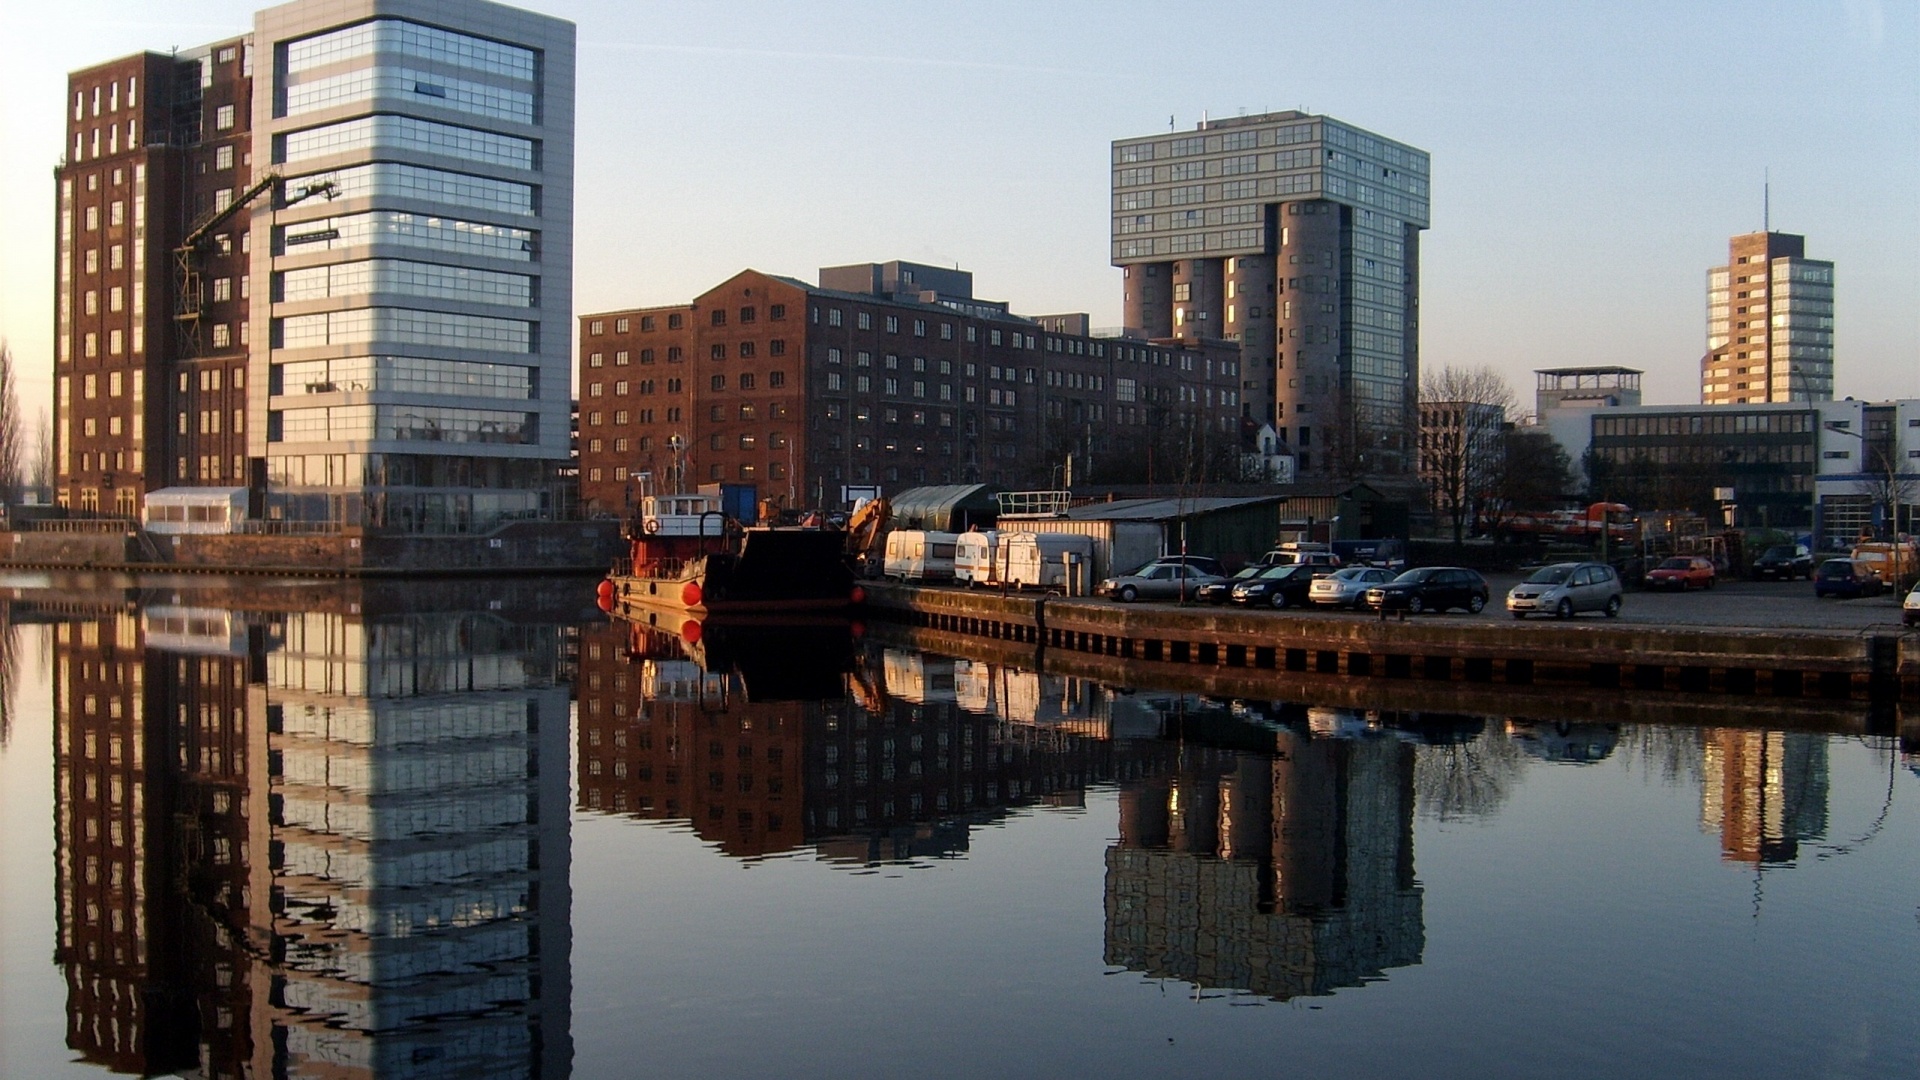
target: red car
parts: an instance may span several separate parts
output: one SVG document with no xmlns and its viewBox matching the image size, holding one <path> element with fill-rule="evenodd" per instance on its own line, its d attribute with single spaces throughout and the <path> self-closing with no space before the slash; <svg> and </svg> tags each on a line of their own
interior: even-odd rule
<svg viewBox="0 0 1920 1080">
<path fill-rule="evenodd" d="M 1644 584 L 1648 589 L 1670 589 L 1682 591 L 1694 588 L 1713 589 L 1717 576 L 1715 565 L 1710 559 L 1698 556 L 1679 556 L 1666 559 L 1645 575 Z"/>
</svg>

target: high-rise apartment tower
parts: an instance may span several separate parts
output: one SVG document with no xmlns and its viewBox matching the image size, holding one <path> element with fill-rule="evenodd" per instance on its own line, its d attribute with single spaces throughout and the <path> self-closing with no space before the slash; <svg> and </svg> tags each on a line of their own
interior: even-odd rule
<svg viewBox="0 0 1920 1080">
<path fill-rule="evenodd" d="M 1736 236 L 1730 240 L 1728 264 L 1708 271 L 1708 342 L 1701 370 L 1702 404 L 1827 401 L 1833 398 L 1833 263 L 1804 258 L 1804 236 L 1769 231 Z"/>
<path fill-rule="evenodd" d="M 69 156 L 58 169 L 57 497 L 73 509 L 135 514 L 147 494 L 160 488 L 249 487 L 257 515 L 404 530 L 455 531 L 540 513 L 569 454 L 572 158 L 574 28 L 570 23 L 478 0 L 301 0 L 257 13 L 252 34 L 170 56 L 142 54 L 70 76 Z"/>
<path fill-rule="evenodd" d="M 1290 111 L 1203 122 L 1192 131 L 1117 140 L 1113 145 L 1113 262 L 1125 272 L 1125 319 L 1129 333 L 1156 338 L 1237 340 L 1242 351 L 1247 418 L 1271 423 L 1295 455 L 1301 479 L 1347 477 L 1408 478 L 1415 466 L 1418 370 L 1418 233 L 1428 226 L 1429 154 L 1323 116 Z"/>
</svg>

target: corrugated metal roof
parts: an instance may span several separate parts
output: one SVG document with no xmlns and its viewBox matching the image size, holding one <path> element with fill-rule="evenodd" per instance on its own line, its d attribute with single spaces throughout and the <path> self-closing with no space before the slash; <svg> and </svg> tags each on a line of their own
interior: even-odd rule
<svg viewBox="0 0 1920 1080">
<path fill-rule="evenodd" d="M 997 503 L 992 496 L 992 489 L 984 484 L 922 486 L 909 489 L 888 500 L 895 524 L 943 530 L 950 527 L 956 512 L 963 510 L 972 515 L 993 515 L 997 510 Z"/>
</svg>

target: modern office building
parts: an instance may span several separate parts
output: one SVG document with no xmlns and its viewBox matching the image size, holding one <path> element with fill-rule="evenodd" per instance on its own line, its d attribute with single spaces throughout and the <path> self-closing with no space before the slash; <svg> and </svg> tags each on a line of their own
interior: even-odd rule
<svg viewBox="0 0 1920 1080">
<path fill-rule="evenodd" d="M 1417 432 L 1419 232 L 1428 226 L 1429 154 L 1327 117 L 1290 111 L 1202 122 L 1195 130 L 1124 139 L 1112 143 L 1112 261 L 1124 271 L 1127 331 L 1152 340 L 1225 340 L 1239 345 L 1244 366 L 1245 416 L 1271 424 L 1296 457 L 1300 479 L 1369 477 L 1412 480 Z"/>
<path fill-rule="evenodd" d="M 1803 236 L 1768 231 L 1732 237 L 1727 265 L 1712 268 L 1708 275 L 1708 341 L 1701 372 L 1702 404 L 1827 401 L 1833 397 L 1833 263 L 1805 258 Z"/>
<path fill-rule="evenodd" d="M 1850 400 L 1797 403 L 1607 407 L 1579 411 L 1586 428 L 1569 456 L 1586 463 L 1591 493 L 1597 498 L 1626 503 L 1639 510 L 1689 511 L 1741 528 L 1776 528 L 1807 532 L 1825 549 L 1838 549 L 1864 535 L 1885 535 L 1890 528 L 1912 533 L 1920 519 L 1920 399 L 1873 403 Z"/>
<path fill-rule="evenodd" d="M 818 285 L 746 269 L 686 304 L 585 314 L 580 324 L 580 489 L 583 506 L 618 513 L 633 505 L 643 473 L 662 489 L 715 481 L 756 484 L 762 497 L 784 507 L 840 506 L 843 485 L 877 485 L 887 492 L 922 484 L 971 483 L 1036 486 L 1064 482 L 1070 456 L 1075 478 L 1100 474 L 1165 483 L 1231 478 L 1240 448 L 1241 365 L 1238 348 L 1219 342 L 1167 342 L 1089 337 L 1083 315 L 1020 317 L 1004 303 L 974 298 L 970 273 L 891 262 L 825 268 Z"/>
<path fill-rule="evenodd" d="M 75 510 L 133 516 L 159 488 L 249 488 L 255 516 L 416 531 L 454 531 L 541 513 L 569 456 L 573 31 L 570 23 L 478 0 L 301 0 L 257 13 L 252 34 L 167 56 L 145 53 L 71 75 L 67 157 L 58 168 L 58 279 L 56 364 L 57 500 Z"/>
</svg>

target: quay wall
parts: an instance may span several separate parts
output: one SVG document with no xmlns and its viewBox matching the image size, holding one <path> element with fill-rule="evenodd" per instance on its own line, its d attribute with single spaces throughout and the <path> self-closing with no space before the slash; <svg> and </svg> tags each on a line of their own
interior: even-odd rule
<svg viewBox="0 0 1920 1080">
<path fill-rule="evenodd" d="M 577 522 L 513 522 L 479 535 L 397 535 L 348 531 L 305 534 L 196 534 L 166 535 L 137 532 L 89 532 L 19 531 L 0 539 L 0 566 L 109 569 L 131 572 L 162 570 L 344 576 L 413 576 L 531 572 L 603 572 L 623 548 L 618 521 Z"/>
<path fill-rule="evenodd" d="M 881 616 L 928 628 L 1140 661 L 1337 675 L 1531 686 L 1574 685 L 1603 690 L 1708 692 L 1794 697 L 1920 700 L 1920 634 L 1719 627 L 1663 627 L 1613 623 L 1468 623 L 1437 618 L 1343 619 L 1202 607 L 1117 604 L 1095 600 L 868 583 L 868 606 Z"/>
</svg>

